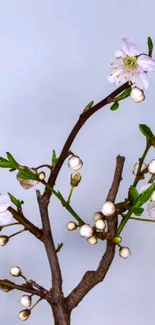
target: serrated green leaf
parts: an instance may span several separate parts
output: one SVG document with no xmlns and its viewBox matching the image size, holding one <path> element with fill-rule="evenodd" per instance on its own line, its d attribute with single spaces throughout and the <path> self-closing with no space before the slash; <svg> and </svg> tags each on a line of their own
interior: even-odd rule
<svg viewBox="0 0 155 325">
<path fill-rule="evenodd" d="M 56 162 L 57 157 L 56 156 L 56 152 L 57 151 L 53 150 L 52 160 L 52 164 L 55 164 Z"/>
<path fill-rule="evenodd" d="M 15 198 L 11 193 L 8 193 L 9 196 L 12 203 L 16 205 L 17 208 L 21 207 L 22 203 L 23 205 L 24 203 L 23 199 L 21 202 L 20 200 Z"/>
<path fill-rule="evenodd" d="M 144 209 L 140 207 L 133 206 L 133 208 L 132 206 L 130 210 L 137 216 L 141 216 L 142 212 L 143 214 Z"/>
<path fill-rule="evenodd" d="M 93 104 L 94 106 L 94 101 L 92 101 L 84 108 L 83 113 L 87 111 L 92 108 Z"/>
<path fill-rule="evenodd" d="M 152 139 L 154 135 L 150 128 L 146 125 L 145 124 L 141 124 L 140 123 L 139 128 L 143 135 L 145 135 L 147 138 Z"/>
<path fill-rule="evenodd" d="M 16 167 L 17 166 L 17 162 L 16 161 L 13 157 L 9 152 L 6 152 L 7 157 L 10 162 L 12 165 L 12 167 Z"/>
<path fill-rule="evenodd" d="M 118 109 L 119 108 L 119 104 L 116 100 L 116 102 L 114 102 L 110 108 L 111 111 L 114 111 Z"/>
<path fill-rule="evenodd" d="M 29 170 L 25 170 L 20 168 L 18 168 L 19 172 L 17 175 L 18 178 L 25 179 L 29 179 L 36 180 L 38 179 L 38 175 Z"/>
<path fill-rule="evenodd" d="M 0 161 L 7 162 L 8 162 L 8 160 L 2 157 L 0 157 Z"/>
<path fill-rule="evenodd" d="M 8 161 L 0 161 L 0 167 L 3 168 L 11 168 L 12 166 L 10 162 Z"/>
<path fill-rule="evenodd" d="M 141 194 L 140 194 L 138 199 L 137 200 L 135 204 L 136 207 L 140 207 L 141 206 L 149 200 L 152 194 L 155 189 L 155 183 L 152 184 L 152 185 Z"/>
<path fill-rule="evenodd" d="M 117 97 L 116 98 L 117 101 L 123 100 L 128 97 L 130 96 L 131 91 L 131 87 L 128 88 L 124 90 L 126 91 L 121 92 L 123 93 L 121 94 Z"/>
<path fill-rule="evenodd" d="M 129 190 L 129 194 L 131 198 L 133 204 L 135 204 L 135 203 L 137 200 L 139 196 L 139 194 L 136 188 L 132 185 L 131 185 Z"/>
</svg>

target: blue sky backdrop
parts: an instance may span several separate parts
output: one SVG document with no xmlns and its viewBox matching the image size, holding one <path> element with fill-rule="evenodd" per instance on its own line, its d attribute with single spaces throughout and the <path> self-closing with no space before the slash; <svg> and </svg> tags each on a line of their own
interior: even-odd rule
<svg viewBox="0 0 155 325">
<path fill-rule="evenodd" d="M 7 0 L 0 3 L 0 156 L 5 157 L 5 151 L 11 152 L 19 163 L 33 167 L 50 162 L 53 148 L 59 154 L 67 136 L 85 106 L 93 99 L 97 103 L 116 88 L 106 81 L 110 68 L 109 63 L 114 60 L 114 51 L 120 47 L 122 37 L 134 37 L 141 47 L 143 52 L 147 52 L 147 37 L 151 36 L 155 42 L 154 13 L 154 0 L 145 2 L 132 0 L 128 3 L 122 0 L 117 1 L 85 0 L 74 1 L 36 0 Z M 121 103 L 119 111 L 111 112 L 108 105 L 89 119 L 80 132 L 71 148 L 83 160 L 84 164 L 81 170 L 82 182 L 73 194 L 72 206 L 85 221 L 91 224 L 94 212 L 100 210 L 106 196 L 113 177 L 116 156 L 120 154 L 126 157 L 123 179 L 117 200 L 123 200 L 133 179 L 132 168 L 144 150 L 145 140 L 138 128 L 139 123 L 146 123 L 155 131 L 154 107 L 155 95 L 155 73 L 150 74 L 150 88 L 145 92 L 146 98 L 142 104 L 136 104 L 129 98 Z M 93 289 L 72 313 L 72 325 L 91 325 L 105 323 L 109 325 L 153 325 L 155 316 L 154 302 L 155 292 L 155 224 L 130 221 L 122 233 L 124 246 L 131 248 L 132 255 L 126 260 L 119 258 L 118 249 L 114 261 L 104 282 Z M 69 233 L 66 229 L 66 223 L 73 219 L 54 196 L 49 209 L 53 232 L 56 244 L 63 242 L 64 246 L 59 256 L 63 274 L 64 293 L 67 295 L 79 281 L 86 270 L 96 268 L 105 248 L 105 244 L 101 242 L 92 246 L 79 236 L 79 232 Z M 12 265 L 19 265 L 27 278 L 32 278 L 47 288 L 50 288 L 50 273 L 44 248 L 30 233 L 25 233 L 12 239 L 6 247 L 0 247 L 0 278 L 11 278 L 8 271 Z M 0 194 L 10 192 L 16 197 L 24 200 L 24 215 L 40 227 L 41 223 L 34 189 L 27 191 L 21 188 L 15 177 L 15 173 L 10 173 L 6 170 L 0 170 Z M 7 294 L 0 291 L 0 320 L 3 325 L 22 324 L 17 315 L 21 309 L 20 302 L 21 292 L 13 291 Z M 44 301 L 34 311 L 26 324 L 53 325 L 51 309 Z M 69 192 L 70 172 L 66 161 L 56 182 L 56 189 L 61 191 L 66 198 Z M 155 157 L 155 149 L 150 151 L 146 163 Z M 4 235 L 20 229 L 16 227 L 3 231 Z M 42 186 L 36 186 L 43 191 Z"/>
</svg>

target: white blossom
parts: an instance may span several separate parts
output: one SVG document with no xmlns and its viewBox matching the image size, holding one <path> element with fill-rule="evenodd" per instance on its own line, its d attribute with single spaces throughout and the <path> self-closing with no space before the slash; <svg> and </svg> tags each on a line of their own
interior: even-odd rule
<svg viewBox="0 0 155 325">
<path fill-rule="evenodd" d="M 19 277 L 22 273 L 20 268 L 17 266 L 13 266 L 15 267 L 11 267 L 10 272 L 11 275 L 15 277 Z"/>
<path fill-rule="evenodd" d="M 138 170 L 139 166 L 139 163 L 136 163 L 134 166 L 133 174 L 136 175 L 137 175 Z M 145 169 L 147 168 L 147 164 L 143 163 L 142 164 L 141 168 L 140 172 L 141 172 Z"/>
<path fill-rule="evenodd" d="M 82 160 L 77 156 L 73 155 L 68 159 L 68 165 L 70 169 L 71 167 L 71 169 L 76 171 L 77 170 L 81 168 L 83 164 Z"/>
<path fill-rule="evenodd" d="M 151 160 L 151 161 L 148 166 L 148 172 L 152 174 L 155 174 L 155 159 Z"/>
<path fill-rule="evenodd" d="M 149 216 L 153 219 L 155 219 L 155 201 L 150 200 L 147 206 L 147 210 L 149 214 Z"/>
<path fill-rule="evenodd" d="M 68 225 L 66 225 L 68 230 L 71 231 L 75 230 L 77 228 L 77 224 L 75 222 L 71 221 L 66 224 Z"/>
<path fill-rule="evenodd" d="M 95 223 L 95 225 L 96 229 L 100 230 L 104 230 L 106 226 L 106 224 L 104 220 L 100 219 L 98 219 Z"/>
<path fill-rule="evenodd" d="M 144 101 L 145 98 L 144 91 L 136 87 L 135 87 L 133 88 L 132 89 L 130 94 L 131 98 L 135 101 L 134 102 L 138 103 Z"/>
<path fill-rule="evenodd" d="M 117 50 L 116 49 L 115 56 L 117 61 L 118 62 L 110 64 L 112 65 L 112 71 L 108 77 L 108 81 L 109 81 L 114 84 L 119 85 L 127 81 L 131 81 L 134 85 L 141 89 L 147 89 L 149 84 L 148 81 L 148 77 L 146 72 L 153 71 L 155 71 L 155 62 L 152 58 L 145 54 L 141 54 L 139 47 L 132 38 L 123 38 L 122 41 L 121 45 L 121 49 Z"/>
<path fill-rule="evenodd" d="M 86 224 L 85 224 L 81 226 L 80 229 L 80 235 L 83 237 L 89 238 L 90 237 L 93 235 L 93 229 L 90 225 Z"/>
<path fill-rule="evenodd" d="M 93 245 L 97 243 L 98 241 L 97 237 L 95 236 L 93 236 L 87 239 L 87 240 L 89 244 Z"/>
<path fill-rule="evenodd" d="M 121 257 L 125 259 L 128 258 L 131 254 L 131 252 L 129 248 L 127 247 L 121 247 L 119 251 L 120 258 Z"/>
<path fill-rule="evenodd" d="M 20 302 L 23 307 L 30 307 L 31 305 L 32 300 L 31 296 L 27 295 L 23 295 L 21 298 Z"/>
<path fill-rule="evenodd" d="M 108 201 L 106 201 L 103 206 L 102 208 L 102 212 L 105 216 L 109 216 L 113 214 L 114 214 L 115 210 L 116 210 L 115 206 L 112 202 Z"/>
</svg>

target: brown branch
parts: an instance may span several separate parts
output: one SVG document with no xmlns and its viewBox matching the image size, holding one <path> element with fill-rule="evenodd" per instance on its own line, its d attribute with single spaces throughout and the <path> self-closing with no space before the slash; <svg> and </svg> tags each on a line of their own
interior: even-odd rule
<svg viewBox="0 0 155 325">
<path fill-rule="evenodd" d="M 68 309 L 71 312 L 80 302 L 89 291 L 99 283 L 103 281 L 106 275 L 113 260 L 115 253 L 115 244 L 108 240 L 107 241 L 107 245 L 106 250 L 104 254 L 96 271 L 87 271 L 80 282 L 66 298 L 65 298 Z M 116 160 L 116 165 L 115 172 L 111 188 L 110 189 L 107 198 L 107 199 L 114 203 L 119 187 L 120 183 L 122 179 L 122 174 L 125 158 L 120 156 L 118 156 Z M 111 216 L 107 218 L 108 230 L 108 234 L 109 232 L 110 236 L 115 236 L 117 231 L 117 216 L 115 215 L 116 216 Z"/>
<path fill-rule="evenodd" d="M 88 119 L 91 116 L 100 109 L 106 105 L 112 102 L 114 98 L 120 94 L 123 91 L 128 88 L 131 84 L 130 82 L 127 82 L 121 86 L 114 91 L 108 96 L 104 99 L 92 107 L 92 108 L 85 112 L 80 115 L 79 119 L 75 125 L 67 139 L 65 144 L 62 150 L 58 161 L 53 171 L 51 171 L 48 181 L 48 185 L 49 183 L 53 188 L 58 175 L 58 174 L 64 162 L 68 155 L 68 152 L 76 136 L 82 127 Z M 50 198 L 52 194 L 51 191 L 46 188 L 45 189 L 43 196 L 44 200 L 46 200 L 48 205 Z"/>
<path fill-rule="evenodd" d="M 19 285 L 11 281 L 4 279 L 5 280 L 0 280 L 0 289 L 4 290 L 3 289 L 3 285 L 5 287 L 11 288 L 9 289 L 14 289 L 25 292 L 37 295 L 38 296 L 43 297 L 46 295 L 43 292 L 35 289 L 31 286 L 25 284 Z"/>
<path fill-rule="evenodd" d="M 49 220 L 47 204 L 43 199 L 38 189 L 36 192 L 42 222 L 43 230 L 44 235 L 43 233 L 42 241 L 44 244 L 49 262 L 51 271 L 52 279 L 52 287 L 59 296 L 62 295 L 62 280 L 60 267 L 53 238 L 51 230 L 51 228 Z"/>
<path fill-rule="evenodd" d="M 26 230 L 30 230 L 28 231 L 33 234 L 33 235 L 39 239 L 41 239 L 42 235 L 43 235 L 42 230 L 37 227 L 26 218 L 25 218 L 23 214 L 21 214 L 11 207 L 8 208 L 8 209 L 12 214 L 14 219 L 18 221 L 20 224 L 24 226 Z"/>
</svg>

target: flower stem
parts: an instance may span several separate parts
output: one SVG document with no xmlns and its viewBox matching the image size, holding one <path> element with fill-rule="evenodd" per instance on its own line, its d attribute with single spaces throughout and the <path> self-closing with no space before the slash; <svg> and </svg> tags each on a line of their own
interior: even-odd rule
<svg viewBox="0 0 155 325">
<path fill-rule="evenodd" d="M 48 164 L 44 164 L 42 165 L 41 165 L 35 168 L 36 170 L 41 168 L 46 167 L 50 169 L 51 171 L 52 167 L 52 166 Z"/>
<path fill-rule="evenodd" d="M 118 227 L 117 232 L 117 236 L 120 235 L 120 234 L 122 231 L 127 222 L 130 218 L 130 217 L 132 214 L 132 213 L 130 210 L 125 217 L 126 218 L 123 218 L 119 226 Z"/>
<path fill-rule="evenodd" d="M 73 193 L 74 187 L 75 186 L 71 186 L 71 187 L 67 201 L 68 205 L 70 202 L 70 200 Z"/>
<path fill-rule="evenodd" d="M 33 303 L 35 304 L 30 308 L 30 312 L 40 301 L 44 298 L 40 298 L 35 302 L 37 303 Z"/>
<path fill-rule="evenodd" d="M 44 181 L 46 180 L 41 180 L 43 181 L 39 181 L 43 184 L 59 199 L 64 207 L 70 212 L 73 216 L 81 225 L 85 224 L 85 223 L 77 214 L 72 208 L 65 200 L 61 194 L 60 192 L 56 192 L 49 184 Z"/>
<path fill-rule="evenodd" d="M 18 222 L 13 223 L 2 226 L 0 226 L 0 229 L 4 229 L 3 228 L 15 225 L 22 225 Z"/>
<path fill-rule="evenodd" d="M 140 221 L 150 222 L 154 222 L 155 224 L 155 220 L 147 219 L 140 218 L 132 217 L 128 218 L 130 219 Z"/>
<path fill-rule="evenodd" d="M 10 239 L 10 238 L 19 234 L 28 230 L 24 228 L 24 229 L 13 234 L 7 237 Z"/>
</svg>

